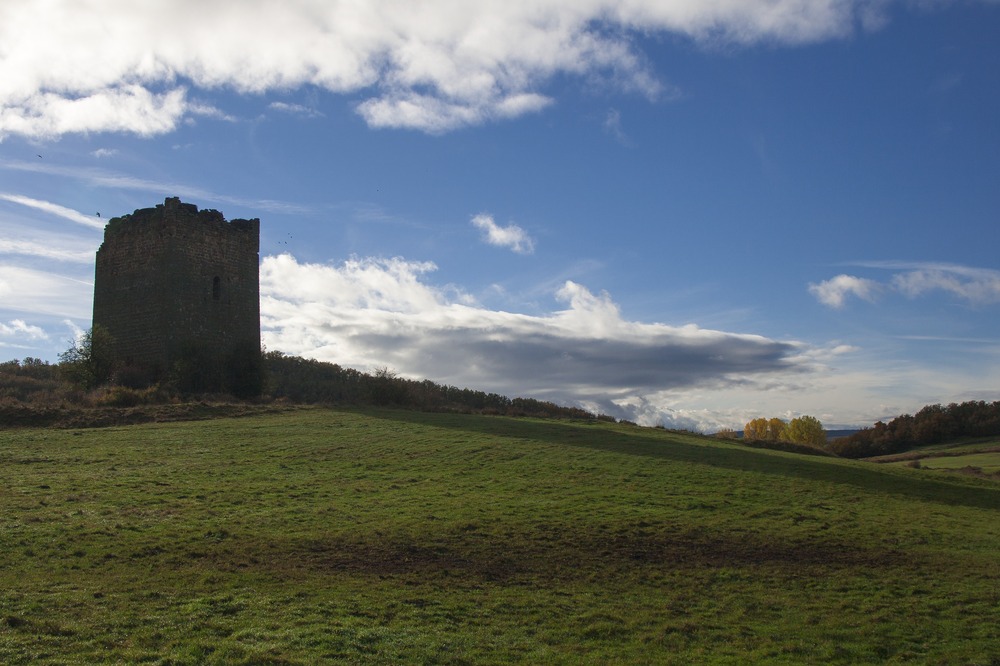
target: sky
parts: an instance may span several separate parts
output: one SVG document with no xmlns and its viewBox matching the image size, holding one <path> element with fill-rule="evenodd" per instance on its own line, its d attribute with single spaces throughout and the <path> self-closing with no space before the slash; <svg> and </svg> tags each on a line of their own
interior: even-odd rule
<svg viewBox="0 0 1000 666">
<path fill-rule="evenodd" d="M 995 0 L 510 0 L 258 1 L 0 0 L 0 360 L 34 357 L 53 362 L 91 322 L 94 258 L 106 220 L 175 197 L 232 218 L 261 218 L 261 338 L 268 349 L 370 371 L 385 367 L 405 377 L 574 405 L 637 422 L 710 432 L 760 417 L 813 415 L 830 428 L 868 425 L 936 403 L 1000 399 L 1000 3 Z"/>
</svg>

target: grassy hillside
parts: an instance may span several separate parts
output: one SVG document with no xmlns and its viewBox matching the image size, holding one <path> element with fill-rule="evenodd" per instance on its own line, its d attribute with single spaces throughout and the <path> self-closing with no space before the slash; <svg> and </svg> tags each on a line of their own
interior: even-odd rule
<svg viewBox="0 0 1000 666">
<path fill-rule="evenodd" d="M 902 663 L 995 664 L 1000 660 L 1000 484 L 910 469 L 752 449 L 658 430 L 625 426 L 391 411 L 339 411 L 313 409 L 240 418 L 85 430 L 28 429 L 0 432 L 0 663 L 306 664 L 341 661 L 351 663 Z"/>
</svg>

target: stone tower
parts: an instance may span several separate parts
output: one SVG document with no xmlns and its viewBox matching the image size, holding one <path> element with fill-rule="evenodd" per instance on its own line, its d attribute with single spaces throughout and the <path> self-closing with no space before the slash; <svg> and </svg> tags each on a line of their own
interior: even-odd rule
<svg viewBox="0 0 1000 666">
<path fill-rule="evenodd" d="M 112 359 L 125 375 L 155 382 L 187 366 L 189 388 L 200 390 L 231 390 L 238 393 L 239 373 L 248 372 L 247 363 L 259 372 L 260 358 L 259 261 L 259 219 L 226 221 L 220 212 L 183 203 L 177 198 L 167 198 L 163 204 L 111 219 L 105 227 L 104 240 L 96 255 L 93 327 L 102 327 L 111 337 Z"/>
</svg>

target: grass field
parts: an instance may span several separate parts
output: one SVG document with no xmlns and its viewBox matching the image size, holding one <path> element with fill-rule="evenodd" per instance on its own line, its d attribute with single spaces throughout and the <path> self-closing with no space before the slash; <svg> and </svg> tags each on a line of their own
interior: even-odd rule
<svg viewBox="0 0 1000 666">
<path fill-rule="evenodd" d="M 922 447 L 898 454 L 868 459 L 871 461 L 896 465 L 905 465 L 921 469 L 971 474 L 1000 480 L 1000 442 L 993 438 L 982 438 L 969 441 Z"/>
<path fill-rule="evenodd" d="M 308 409 L 242 418 L 84 430 L 23 429 L 0 432 L 0 664 L 147 663 L 160 664 L 477 663 L 574 663 L 1000 664 L 1000 483 L 899 467 L 758 450 L 660 430 L 602 423 L 591 424 L 405 412 Z"/>
<path fill-rule="evenodd" d="M 957 470 L 970 467 L 978 469 L 987 474 L 1000 473 L 1000 452 L 992 452 L 990 453 L 980 453 L 942 457 L 931 457 L 921 461 L 921 467 L 928 469 Z"/>
</svg>

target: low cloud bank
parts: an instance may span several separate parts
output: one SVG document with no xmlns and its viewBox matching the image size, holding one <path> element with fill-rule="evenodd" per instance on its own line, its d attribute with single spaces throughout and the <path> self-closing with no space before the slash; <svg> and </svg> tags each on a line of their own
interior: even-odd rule
<svg viewBox="0 0 1000 666">
<path fill-rule="evenodd" d="M 485 309 L 461 289 L 433 287 L 424 278 L 436 268 L 433 264 L 399 259 L 354 259 L 338 265 L 300 263 L 289 254 L 265 257 L 261 266 L 261 302 L 263 337 L 268 348 L 367 370 L 386 365 L 406 376 L 459 386 L 587 406 L 614 415 L 653 423 L 671 420 L 669 414 L 650 409 L 648 396 L 696 388 L 746 385 L 773 375 L 783 377 L 808 371 L 814 363 L 801 345 L 757 336 L 703 329 L 693 325 L 677 326 L 626 321 L 608 293 L 595 294 L 577 283 L 567 281 L 554 296 L 567 307 L 544 315 L 529 315 Z"/>
</svg>

